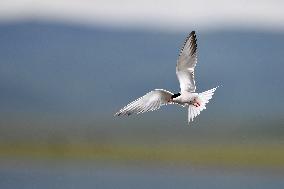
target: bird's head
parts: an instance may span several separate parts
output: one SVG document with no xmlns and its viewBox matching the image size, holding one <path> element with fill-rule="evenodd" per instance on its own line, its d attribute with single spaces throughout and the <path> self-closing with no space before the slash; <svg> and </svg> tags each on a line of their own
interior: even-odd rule
<svg viewBox="0 0 284 189">
<path fill-rule="evenodd" d="M 170 99 L 169 102 L 173 102 L 173 100 L 181 95 L 180 93 L 176 93 L 178 94 L 173 94 Z"/>
</svg>

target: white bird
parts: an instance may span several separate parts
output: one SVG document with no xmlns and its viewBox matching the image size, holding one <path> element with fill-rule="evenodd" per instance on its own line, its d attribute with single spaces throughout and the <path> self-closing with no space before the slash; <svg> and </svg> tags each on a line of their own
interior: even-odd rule
<svg viewBox="0 0 284 189">
<path fill-rule="evenodd" d="M 201 93 L 195 93 L 196 87 L 194 77 L 194 71 L 197 61 L 197 41 L 195 31 L 192 31 L 188 36 L 185 41 L 183 46 L 180 51 L 177 62 L 176 69 L 176 74 L 180 84 L 180 92 L 176 94 L 163 89 L 156 89 L 148 93 L 134 101 L 130 103 L 126 106 L 118 111 L 114 116 L 121 116 L 125 115 L 138 114 L 159 109 L 163 105 L 173 104 L 177 104 L 188 108 L 188 123 L 190 123 L 195 117 L 199 115 L 202 110 L 206 109 L 206 105 L 212 97 L 217 87 L 211 89 Z"/>
</svg>

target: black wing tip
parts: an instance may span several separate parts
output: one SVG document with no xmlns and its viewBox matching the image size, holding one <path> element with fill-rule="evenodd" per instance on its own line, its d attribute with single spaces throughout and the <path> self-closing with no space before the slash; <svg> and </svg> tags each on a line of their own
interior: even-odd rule
<svg viewBox="0 0 284 189">
<path fill-rule="evenodd" d="M 188 40 L 192 35 L 193 37 L 196 41 L 196 33 L 194 29 L 193 31 L 191 31 L 187 38 Z"/>
<path fill-rule="evenodd" d="M 114 114 L 114 117 L 125 116 L 129 116 L 133 114 L 129 112 L 125 113 L 121 112 L 118 112 Z"/>
<path fill-rule="evenodd" d="M 192 48 L 191 55 L 195 54 L 196 53 L 197 45 L 197 39 L 196 34 L 194 29 L 186 38 L 182 47 L 180 50 L 179 56 L 181 55 L 187 42 L 190 40 L 188 39 L 192 39 L 189 41 L 192 43 L 192 47 L 190 48 Z"/>
<path fill-rule="evenodd" d="M 117 117 L 121 115 L 122 114 L 118 112 L 114 114 L 114 117 Z"/>
<path fill-rule="evenodd" d="M 189 36 L 193 36 L 193 40 L 196 42 L 197 41 L 196 36 L 196 32 L 194 31 L 192 31 Z"/>
<path fill-rule="evenodd" d="M 192 35 L 193 37 L 193 38 L 196 42 L 196 33 L 193 29 L 193 32 L 192 30 L 186 38 L 185 42 L 183 43 L 186 43 L 191 37 Z"/>
</svg>

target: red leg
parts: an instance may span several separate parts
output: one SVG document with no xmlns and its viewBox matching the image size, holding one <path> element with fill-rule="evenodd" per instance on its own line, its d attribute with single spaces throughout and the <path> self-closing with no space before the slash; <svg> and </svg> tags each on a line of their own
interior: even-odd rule
<svg viewBox="0 0 284 189">
<path fill-rule="evenodd" d="M 199 107 L 201 105 L 195 98 L 192 104 L 196 107 Z"/>
</svg>

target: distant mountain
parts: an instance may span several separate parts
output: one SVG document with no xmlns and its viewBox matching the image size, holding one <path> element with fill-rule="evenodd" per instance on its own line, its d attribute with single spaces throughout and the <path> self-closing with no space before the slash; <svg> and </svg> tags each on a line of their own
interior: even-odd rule
<svg viewBox="0 0 284 189">
<path fill-rule="evenodd" d="M 187 33 L 170 33 L 131 30 L 131 31 L 87 27 L 56 23 L 38 22 L 15 22 L 0 24 L 0 112 L 47 112 L 52 114 L 61 113 L 76 113 L 99 112 L 103 114 L 111 114 L 129 101 L 134 99 L 155 88 L 163 88 L 177 92 L 179 88 L 175 73 L 175 67 L 177 55 Z M 197 32 L 198 37 L 199 61 L 196 71 L 197 87 L 200 92 L 219 85 L 221 86 L 217 91 L 212 104 L 208 106 L 214 114 L 240 116 L 249 114 L 263 116 L 276 114 L 276 116 L 283 116 L 284 70 L 283 54 L 284 34 L 278 33 L 267 33 L 259 31 L 215 31 L 213 32 Z"/>
</svg>

